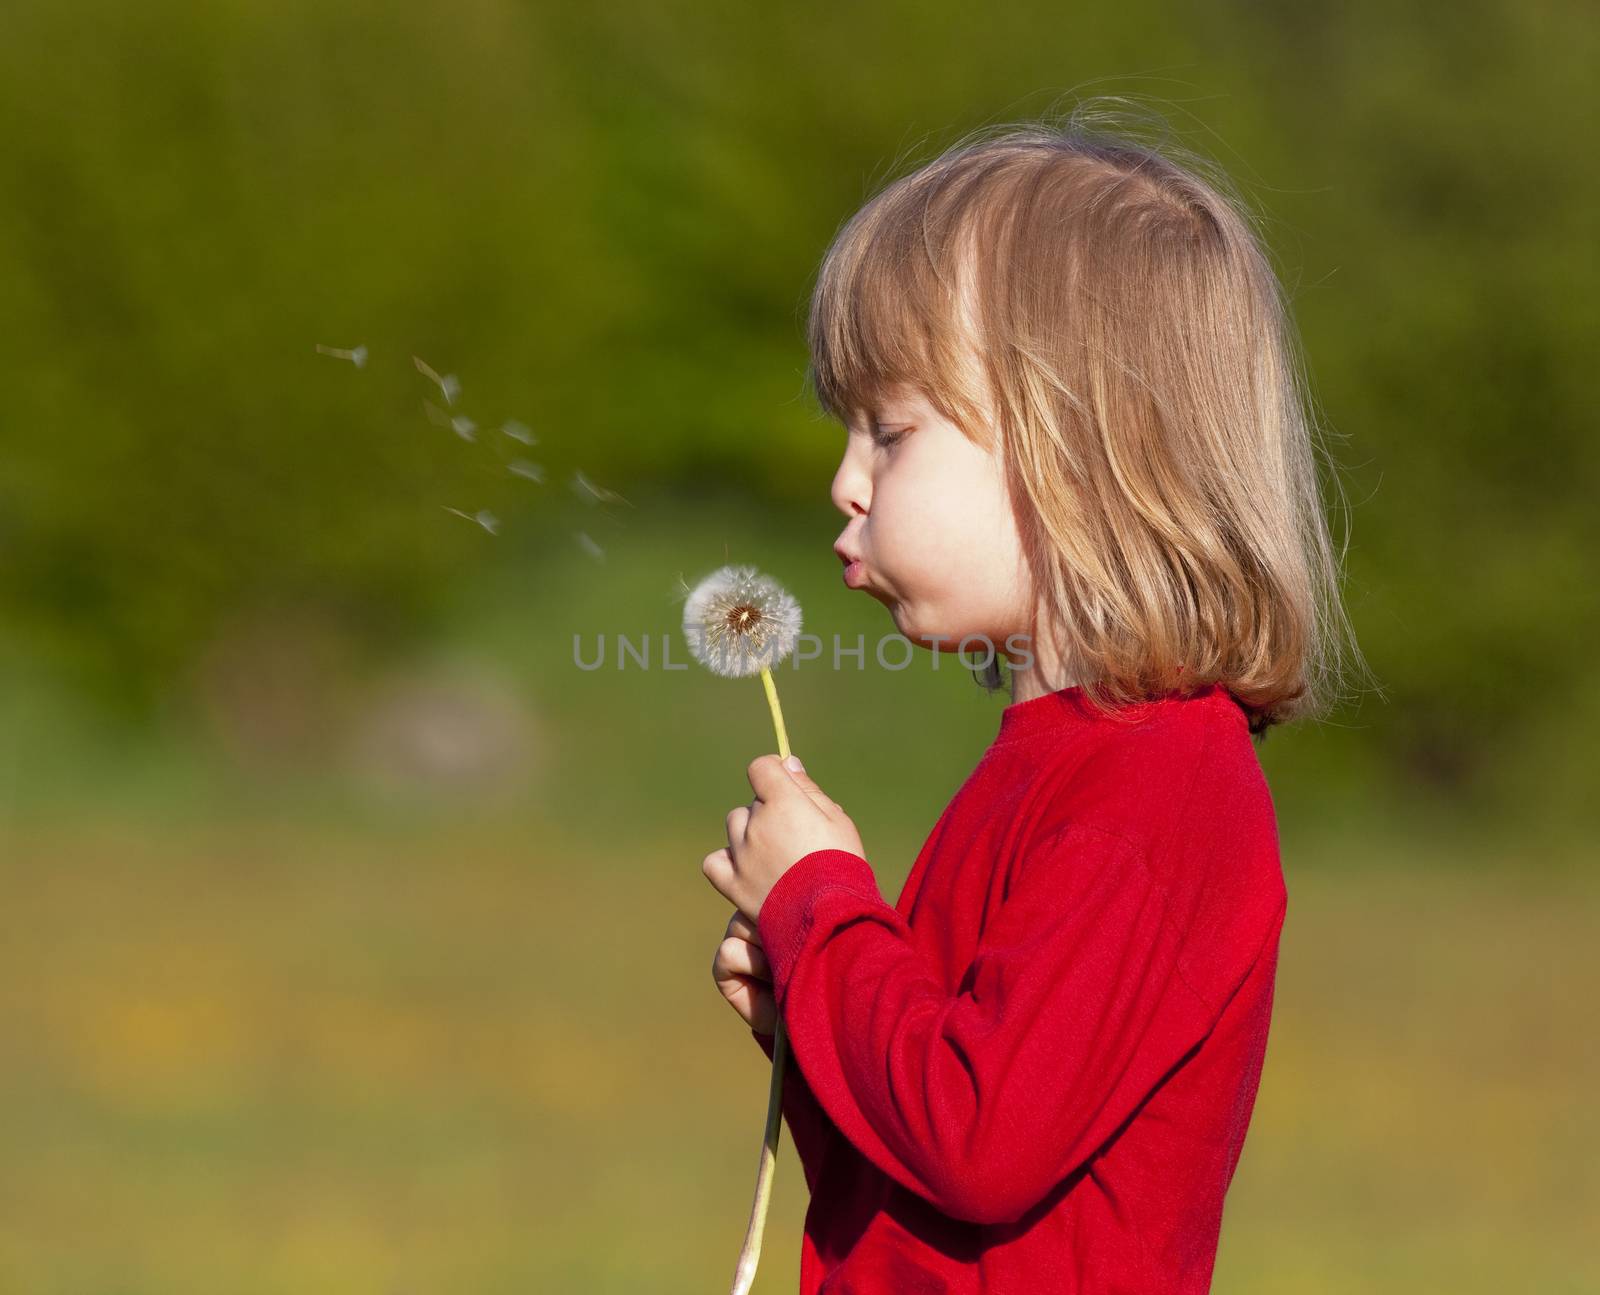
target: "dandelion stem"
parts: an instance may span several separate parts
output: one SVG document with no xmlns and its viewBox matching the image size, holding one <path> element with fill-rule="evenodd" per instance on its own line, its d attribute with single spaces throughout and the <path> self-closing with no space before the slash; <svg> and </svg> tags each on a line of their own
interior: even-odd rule
<svg viewBox="0 0 1600 1295">
<path fill-rule="evenodd" d="M 780 1014 L 773 1035 L 772 1076 L 769 1088 L 769 1102 L 751 1215 L 731 1290 L 731 1295 L 748 1295 L 757 1269 L 781 1130 L 782 1094 L 787 1055 L 786 1031 Z"/>
<path fill-rule="evenodd" d="M 784 1023 L 779 1012 L 774 1031 L 769 1101 L 752 1210 L 744 1243 L 741 1250 L 730 1295 L 748 1295 L 757 1269 L 781 1130 L 782 1096 L 788 1048 Z M 771 711 L 778 743 L 780 757 L 787 758 L 790 750 L 777 692 L 770 669 L 762 668 L 761 676 Z"/>
<path fill-rule="evenodd" d="M 771 711 L 778 743 L 780 757 L 787 758 L 790 753 L 790 749 L 775 685 L 769 668 L 763 668 L 760 673 Z"/>
</svg>

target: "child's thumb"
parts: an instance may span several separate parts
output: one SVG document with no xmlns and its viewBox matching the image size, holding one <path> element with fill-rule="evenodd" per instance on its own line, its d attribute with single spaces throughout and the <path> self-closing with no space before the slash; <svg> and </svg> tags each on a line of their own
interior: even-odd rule
<svg viewBox="0 0 1600 1295">
<path fill-rule="evenodd" d="M 833 802 L 811 778 L 804 770 L 803 764 L 797 756 L 789 755 L 783 762 L 793 781 L 804 790 L 813 802 L 825 811 L 833 809 Z"/>
</svg>

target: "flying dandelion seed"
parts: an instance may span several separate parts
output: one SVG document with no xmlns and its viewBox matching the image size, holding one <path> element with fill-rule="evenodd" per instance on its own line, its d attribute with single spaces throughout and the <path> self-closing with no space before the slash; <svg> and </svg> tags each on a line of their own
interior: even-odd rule
<svg viewBox="0 0 1600 1295">
<path fill-rule="evenodd" d="M 471 442 L 476 441 L 476 422 L 464 415 L 457 415 L 450 420 L 450 425 L 453 431 L 464 440 Z"/>
<path fill-rule="evenodd" d="M 363 344 L 351 349 L 345 349 L 326 346 L 320 343 L 315 346 L 316 351 L 321 354 L 349 361 L 358 369 L 364 368 L 368 355 L 368 348 Z"/>
<path fill-rule="evenodd" d="M 523 459 L 515 459 L 508 465 L 508 469 L 511 473 L 541 484 L 545 482 L 545 471 L 542 465 Z"/>
<path fill-rule="evenodd" d="M 537 443 L 537 437 L 527 426 L 518 420 L 512 419 L 503 423 L 500 429 L 503 435 L 526 446 L 531 446 Z"/>
<path fill-rule="evenodd" d="M 587 532 L 579 531 L 575 534 L 580 544 L 589 555 L 598 561 L 605 562 L 605 551 Z"/>
<path fill-rule="evenodd" d="M 486 509 L 480 510 L 475 514 L 469 514 L 462 510 L 448 506 L 443 506 L 445 511 L 474 523 L 491 535 L 498 535 L 501 527 L 501 521 L 495 514 Z"/>
<path fill-rule="evenodd" d="M 429 420 L 433 425 L 440 427 L 450 427 L 452 419 L 448 413 L 430 400 L 424 399 L 422 403 Z"/>
<path fill-rule="evenodd" d="M 441 375 L 418 356 L 413 356 L 414 363 L 419 372 L 436 384 L 440 389 L 447 405 L 453 405 L 460 392 L 460 383 L 454 374 Z"/>
<path fill-rule="evenodd" d="M 570 480 L 571 489 L 590 505 L 600 502 L 619 502 L 633 506 L 627 500 L 615 492 L 595 484 L 580 470 L 576 470 Z"/>
</svg>

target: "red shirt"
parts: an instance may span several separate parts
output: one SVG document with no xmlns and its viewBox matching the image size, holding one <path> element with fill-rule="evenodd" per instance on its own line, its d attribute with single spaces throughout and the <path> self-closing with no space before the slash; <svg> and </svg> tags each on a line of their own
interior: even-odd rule
<svg viewBox="0 0 1600 1295">
<path fill-rule="evenodd" d="M 960 1292 L 1191 1295 L 1209 1290 L 1224 1203 L 1251 1116 L 1267 1042 L 1280 930 L 1287 906 L 1273 805 L 1241 708 L 1221 684 L 1186 695 L 1170 694 L 1101 718 L 1077 687 L 1006 706 L 995 738 L 935 824 L 893 907 L 880 896 L 871 866 L 860 855 L 828 848 L 805 855 L 779 878 L 757 917 L 790 1045 L 784 1109 L 810 1194 L 800 1264 L 800 1295 L 929 1295 Z M 770 1058 L 772 1036 L 754 1034 Z"/>
</svg>

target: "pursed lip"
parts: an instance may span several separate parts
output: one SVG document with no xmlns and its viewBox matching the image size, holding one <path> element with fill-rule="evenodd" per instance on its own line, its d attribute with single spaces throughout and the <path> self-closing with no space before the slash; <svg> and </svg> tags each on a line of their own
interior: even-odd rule
<svg viewBox="0 0 1600 1295">
<path fill-rule="evenodd" d="M 860 557 L 849 551 L 841 542 L 835 544 L 833 550 L 844 565 L 842 578 L 846 586 L 853 589 L 861 587 L 866 583 L 864 562 Z"/>
</svg>

